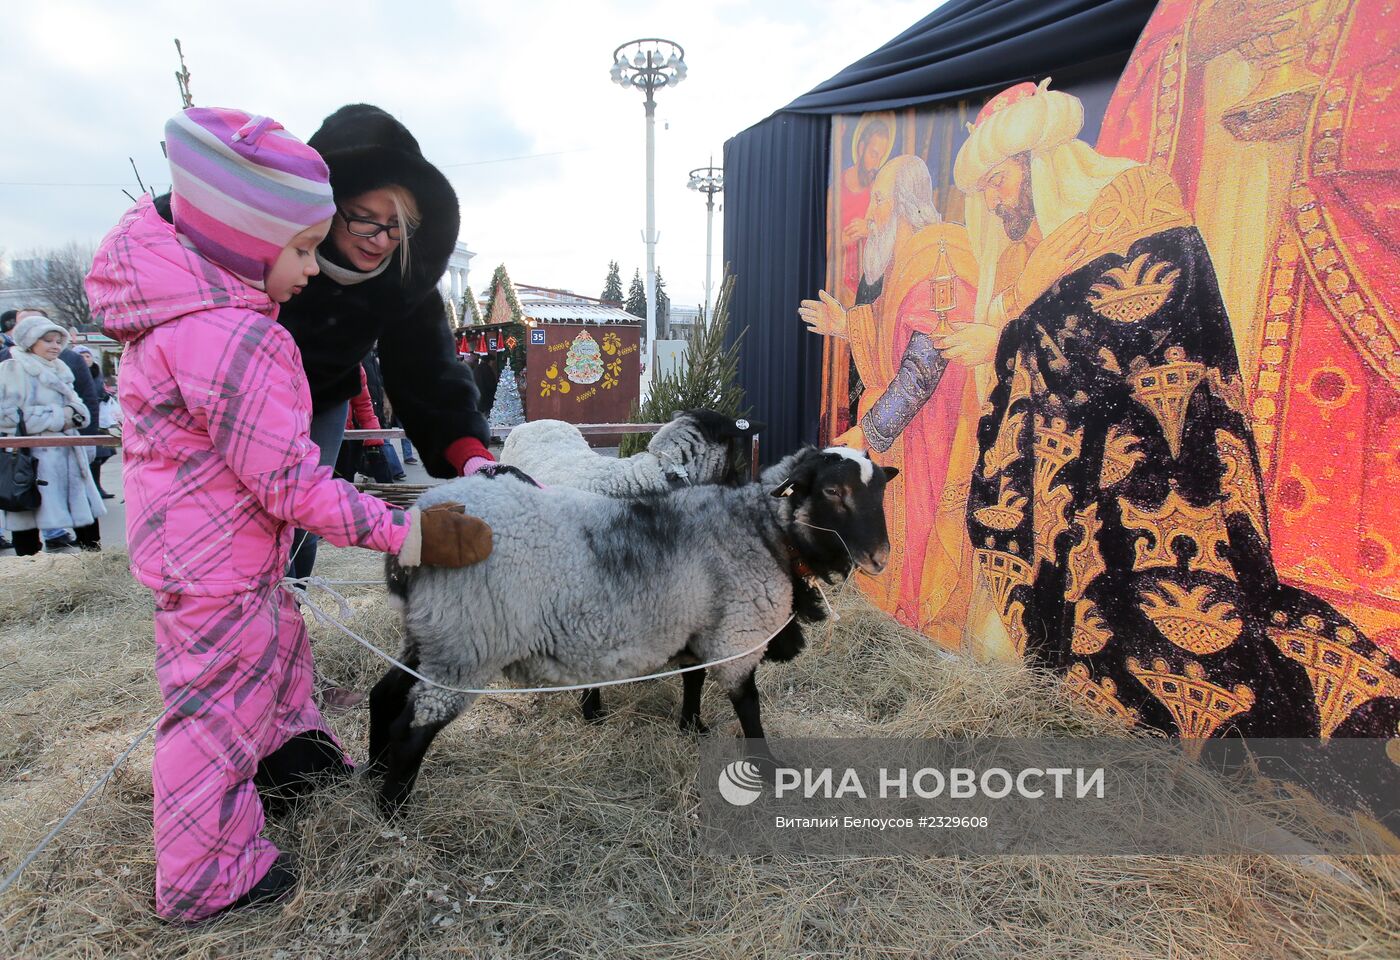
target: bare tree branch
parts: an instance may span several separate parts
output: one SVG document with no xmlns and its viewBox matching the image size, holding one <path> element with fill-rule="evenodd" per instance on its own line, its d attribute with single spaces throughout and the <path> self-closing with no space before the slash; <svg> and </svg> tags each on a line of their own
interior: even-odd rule
<svg viewBox="0 0 1400 960">
<path fill-rule="evenodd" d="M 59 315 L 56 319 L 85 331 L 92 329 L 92 323 L 87 295 L 83 282 L 92 265 L 95 249 L 90 245 L 75 242 L 43 253 L 36 258 L 45 262 L 46 269 L 36 277 L 38 288 L 56 309 Z"/>
</svg>

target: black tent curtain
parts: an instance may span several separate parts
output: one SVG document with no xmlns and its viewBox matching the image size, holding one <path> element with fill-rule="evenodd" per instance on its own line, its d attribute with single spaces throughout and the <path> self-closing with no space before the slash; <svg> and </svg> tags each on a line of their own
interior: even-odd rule
<svg viewBox="0 0 1400 960">
<path fill-rule="evenodd" d="M 730 339 L 742 336 L 739 376 L 752 416 L 767 423 L 762 442 L 763 460 L 770 463 L 804 443 L 818 442 L 822 339 L 807 333 L 797 318 L 797 304 L 823 286 L 826 269 L 826 196 L 830 154 L 830 115 L 909 107 L 992 93 L 1023 80 L 1044 76 L 1117 79 L 1156 0 L 949 0 L 926 18 L 763 121 L 729 139 L 724 150 L 725 193 L 724 258 L 737 279 L 730 311 Z"/>
</svg>

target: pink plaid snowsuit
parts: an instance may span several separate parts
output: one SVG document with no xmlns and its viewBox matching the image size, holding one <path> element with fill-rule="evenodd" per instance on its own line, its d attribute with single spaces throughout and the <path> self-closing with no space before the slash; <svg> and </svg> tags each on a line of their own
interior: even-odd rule
<svg viewBox="0 0 1400 960">
<path fill-rule="evenodd" d="M 312 700 L 311 656 L 304 624 L 293 599 L 278 586 L 287 567 L 293 528 L 300 526 L 334 543 L 397 553 L 409 531 L 407 515 L 333 478 L 308 436 L 312 403 L 298 350 L 290 334 L 276 322 L 277 304 L 179 242 L 173 228 L 144 197 L 103 240 L 86 283 L 92 309 L 109 335 L 125 342 L 118 393 L 123 412 L 127 531 L 132 573 L 156 592 L 156 672 L 169 710 L 157 728 L 153 770 L 157 911 L 167 919 L 200 920 L 239 898 L 267 872 L 279 851 L 260 835 L 265 817 L 252 778 L 260 761 L 297 734 L 326 728 Z"/>
</svg>

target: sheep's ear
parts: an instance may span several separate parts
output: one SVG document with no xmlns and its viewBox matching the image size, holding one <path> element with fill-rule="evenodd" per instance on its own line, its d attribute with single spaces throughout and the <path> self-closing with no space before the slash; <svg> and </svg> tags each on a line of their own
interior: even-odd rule
<svg viewBox="0 0 1400 960">
<path fill-rule="evenodd" d="M 734 428 L 739 436 L 744 437 L 750 437 L 762 433 L 766 426 L 766 423 L 739 418 L 734 421 Z"/>
<path fill-rule="evenodd" d="M 773 492 L 773 497 L 788 497 L 794 495 L 806 495 L 811 489 L 814 475 L 816 471 L 816 464 L 810 456 L 800 456 L 793 465 L 792 471 L 787 479 L 783 480 Z"/>
<path fill-rule="evenodd" d="M 883 472 L 886 482 L 892 482 L 901 472 L 898 468 L 884 466 L 880 467 Z"/>
<path fill-rule="evenodd" d="M 679 420 L 685 415 L 686 411 L 682 410 L 674 410 L 668 419 L 672 422 Z"/>
</svg>

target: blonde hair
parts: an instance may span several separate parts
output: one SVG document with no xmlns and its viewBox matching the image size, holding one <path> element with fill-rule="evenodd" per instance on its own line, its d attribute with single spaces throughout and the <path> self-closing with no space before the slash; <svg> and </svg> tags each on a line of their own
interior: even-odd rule
<svg viewBox="0 0 1400 960">
<path fill-rule="evenodd" d="M 395 214 L 401 228 L 400 253 L 400 265 L 401 277 L 406 277 L 410 267 L 411 256 L 409 232 L 415 231 L 421 222 L 421 214 L 415 198 L 409 190 L 399 185 L 390 185 L 383 188 L 391 199 L 395 209 Z"/>
</svg>

